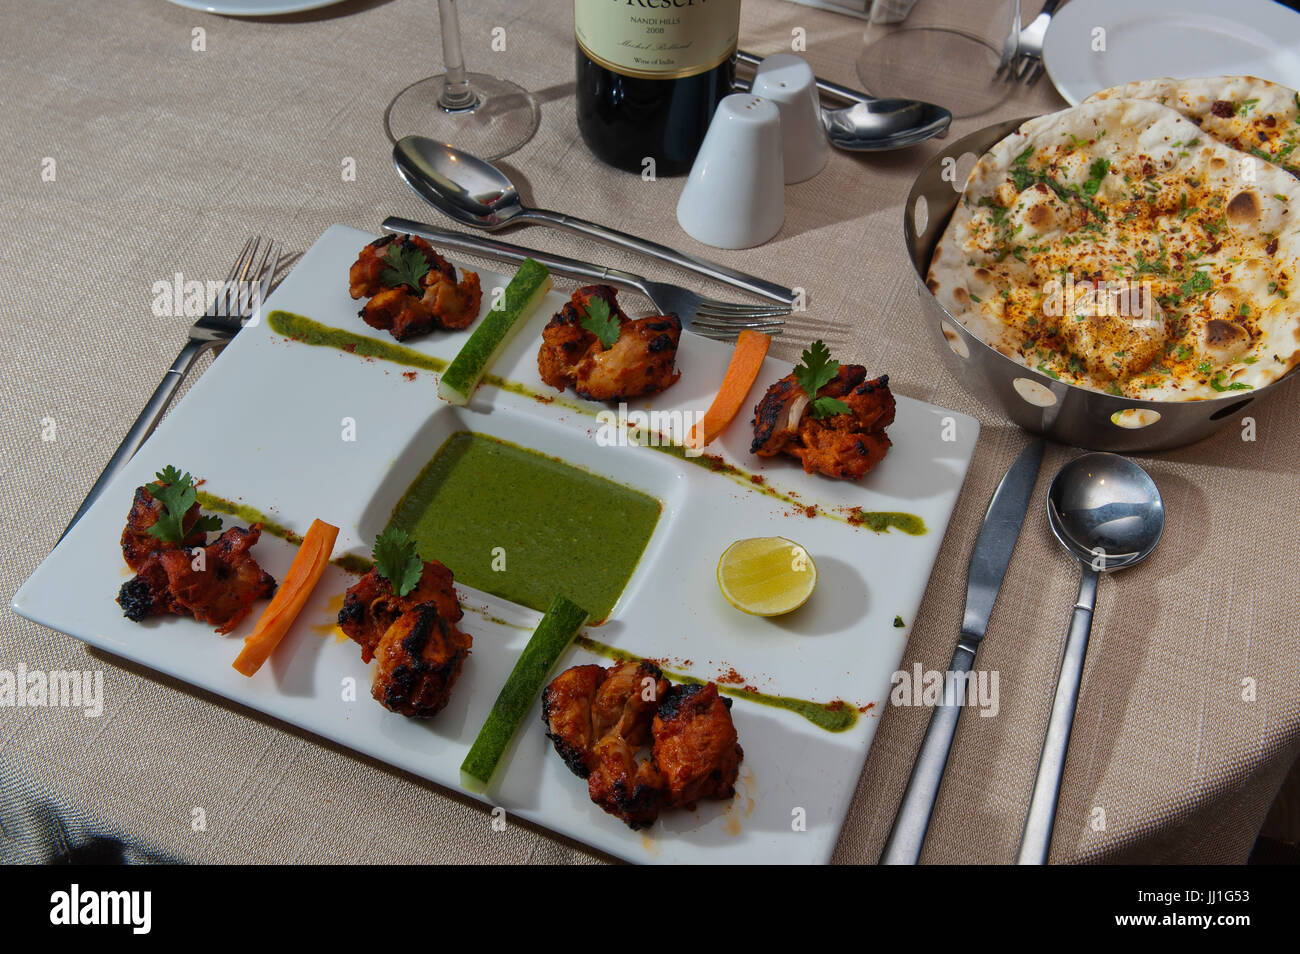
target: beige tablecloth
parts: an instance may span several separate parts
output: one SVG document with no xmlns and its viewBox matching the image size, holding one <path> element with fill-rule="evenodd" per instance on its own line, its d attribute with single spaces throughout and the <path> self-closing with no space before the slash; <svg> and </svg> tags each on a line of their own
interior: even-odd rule
<svg viewBox="0 0 1300 954">
<path fill-rule="evenodd" d="M 379 118 L 394 91 L 439 67 L 433 0 L 354 0 L 311 14 L 260 20 L 218 18 L 156 0 L 72 1 L 0 6 L 0 166 L 2 442 L 0 547 L 5 601 L 44 557 L 185 338 L 182 320 L 151 316 L 151 285 L 174 274 L 220 278 L 248 232 L 268 233 L 301 252 L 332 222 L 376 230 L 385 214 L 435 217 L 394 175 Z M 1102 584 L 1052 855 L 1054 861 L 1242 861 L 1300 744 L 1300 566 L 1294 521 L 1299 422 L 1291 394 L 1255 408 L 1256 441 L 1231 428 L 1195 447 L 1145 459 L 1165 497 L 1170 525 L 1155 557 Z M 165 854 L 198 861 L 373 861 L 580 862 L 599 859 L 588 849 L 520 823 L 495 832 L 482 806 L 17 618 L 0 609 L 0 669 L 103 669 L 106 712 L 94 720 L 73 709 L 0 709 L 0 755 L 53 797 Z M 968 396 L 932 353 L 901 239 L 902 197 L 934 145 L 867 158 L 836 153 L 821 176 L 787 189 L 787 221 L 775 241 L 748 253 L 704 250 L 678 230 L 673 216 L 681 179 L 645 183 L 601 166 L 584 151 L 574 124 L 572 23 L 565 1 L 472 0 L 461 9 L 469 66 L 508 76 L 539 92 L 544 107 L 538 136 L 504 163 L 540 202 L 611 222 L 809 290 L 814 306 L 773 349 L 787 359 L 815 335 L 839 354 L 888 371 L 898 392 L 976 415 L 985 427 L 903 662 L 944 669 L 956 638 L 970 548 L 992 490 L 1026 437 Z M 1048 477 L 1076 451 L 1052 446 L 977 666 L 1000 672 L 1000 715 L 961 719 L 923 860 L 1003 863 L 1013 858 L 1032 783 L 1077 574 L 1040 517 Z M 876 861 L 929 715 L 924 708 L 888 708 L 882 720 L 835 857 L 844 862 Z M 822 76 L 854 85 L 861 22 L 775 0 L 744 0 L 742 44 L 763 53 L 787 49 L 794 27 L 807 31 L 807 56 Z M 954 128 L 958 136 L 993 121 L 1061 107 L 1047 81 Z M 608 252 L 558 233 L 531 232 L 520 240 L 598 260 Z M 490 51 L 492 28 L 506 28 L 506 51 Z M 56 441 L 41 440 L 44 418 L 57 421 Z M 356 160 L 356 182 L 340 176 L 345 157 Z M 205 809 L 206 831 L 193 828 L 193 808 Z M 1257 697 L 1243 702 L 1243 679 L 1256 682 Z"/>
</svg>

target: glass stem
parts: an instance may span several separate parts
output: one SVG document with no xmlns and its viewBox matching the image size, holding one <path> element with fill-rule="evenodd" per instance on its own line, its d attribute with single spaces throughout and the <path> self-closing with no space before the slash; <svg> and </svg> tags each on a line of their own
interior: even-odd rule
<svg viewBox="0 0 1300 954">
<path fill-rule="evenodd" d="M 442 109 L 458 111 L 473 109 L 477 104 L 477 96 L 468 83 L 463 55 L 456 0 L 439 0 L 439 12 L 445 72 L 445 82 L 438 101 Z"/>
</svg>

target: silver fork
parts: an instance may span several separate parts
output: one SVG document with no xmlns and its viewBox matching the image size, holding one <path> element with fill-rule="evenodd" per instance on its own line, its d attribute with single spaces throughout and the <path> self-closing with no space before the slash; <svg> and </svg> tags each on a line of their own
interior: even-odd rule
<svg viewBox="0 0 1300 954">
<path fill-rule="evenodd" d="M 1044 38 L 1052 16 L 1063 0 L 1046 0 L 1036 18 L 1018 34 L 1017 56 L 1006 60 L 1001 64 L 995 74 L 1008 82 L 1022 82 L 1027 86 L 1032 85 L 1040 78 L 1044 70 L 1042 59 Z"/>
<path fill-rule="evenodd" d="M 679 285 L 651 280 L 636 274 L 537 251 L 493 239 L 439 228 L 397 217 L 388 217 L 381 226 L 388 232 L 418 235 L 438 244 L 464 249 L 487 257 L 519 262 L 531 257 L 555 273 L 576 279 L 610 283 L 635 289 L 649 298 L 661 314 L 677 314 L 684 329 L 706 337 L 727 340 L 735 338 L 741 330 L 749 329 L 779 335 L 784 323 L 782 316 L 791 313 L 791 305 L 734 303 L 705 298 Z"/>
<path fill-rule="evenodd" d="M 153 431 L 172 401 L 181 383 L 200 356 L 207 351 L 224 346 L 254 314 L 274 283 L 282 250 L 275 242 L 251 235 L 206 313 L 194 323 L 189 332 L 189 339 L 123 440 L 61 536 L 60 541 L 89 509 L 111 480 L 133 456 Z"/>
</svg>

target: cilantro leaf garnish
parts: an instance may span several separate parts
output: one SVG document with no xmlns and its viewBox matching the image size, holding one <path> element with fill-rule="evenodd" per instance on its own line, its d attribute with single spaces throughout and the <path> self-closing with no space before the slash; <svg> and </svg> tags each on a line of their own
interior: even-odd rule
<svg viewBox="0 0 1300 954">
<path fill-rule="evenodd" d="M 580 320 L 581 327 L 595 335 L 606 349 L 612 347 L 620 337 L 621 324 L 606 300 L 593 296 L 587 303 L 585 315 Z"/>
<path fill-rule="evenodd" d="M 1009 173 L 1016 190 L 1020 192 L 1037 183 L 1041 183 L 1049 187 L 1063 202 L 1076 201 L 1102 223 L 1108 221 L 1108 214 L 1089 197 L 1099 190 L 1101 181 L 1110 169 L 1109 160 L 1099 159 L 1094 161 L 1089 170 L 1091 178 L 1082 188 L 1066 186 L 1058 182 L 1047 172 L 1031 170 L 1027 164 L 1034 153 L 1034 148 L 1030 146 L 1017 156 L 1010 165 Z"/>
<path fill-rule="evenodd" d="M 148 484 L 146 488 L 152 497 L 163 505 L 163 512 L 147 531 L 152 536 L 162 541 L 180 545 L 192 533 L 221 529 L 222 519 L 214 515 L 200 516 L 187 529 L 183 524 L 185 515 L 198 499 L 192 476 L 188 472 L 183 473 L 170 464 L 161 471 L 156 473 L 157 482 Z"/>
<path fill-rule="evenodd" d="M 382 257 L 389 267 L 382 270 L 380 277 L 383 282 L 391 287 L 407 285 L 418 295 L 422 293 L 421 279 L 431 270 L 429 264 L 423 253 L 418 248 L 398 242 L 390 244 Z"/>
<path fill-rule="evenodd" d="M 840 366 L 838 362 L 830 358 L 829 350 L 823 341 L 819 339 L 804 350 L 801 357 L 802 363 L 794 369 L 794 374 L 800 387 L 811 400 L 811 407 L 814 418 L 821 419 L 836 414 L 848 412 L 850 408 L 845 402 L 829 397 L 817 397 L 818 391 L 835 377 Z"/>
<path fill-rule="evenodd" d="M 1223 371 L 1219 371 L 1211 378 L 1209 382 L 1212 388 L 1218 392 L 1253 389 L 1253 386 L 1240 382 L 1234 382 L 1225 385 L 1223 382 L 1227 374 Z"/>
<path fill-rule="evenodd" d="M 1164 275 L 1168 273 L 1167 256 L 1166 250 L 1162 246 L 1160 256 L 1154 260 L 1147 260 L 1140 249 L 1136 254 L 1135 274 L 1139 276 L 1146 274 Z"/>
<path fill-rule="evenodd" d="M 1212 282 L 1207 272 L 1197 269 L 1191 273 L 1190 277 L 1180 286 L 1181 297 L 1185 298 L 1201 294 L 1208 291 L 1212 288 Z"/>
<path fill-rule="evenodd" d="M 423 569 L 423 562 L 417 551 L 416 544 L 404 530 L 394 527 L 386 530 L 377 537 L 372 552 L 372 558 L 377 572 L 390 582 L 396 595 L 400 597 L 408 594 L 419 582 Z"/>
<path fill-rule="evenodd" d="M 814 417 L 819 419 L 850 411 L 851 409 L 844 401 L 830 397 L 820 397 L 813 401 L 811 405 Z"/>
<path fill-rule="evenodd" d="M 1084 192 L 1089 195 L 1095 195 L 1098 191 L 1104 178 L 1110 169 L 1110 161 L 1104 158 L 1097 158 L 1089 167 L 1089 178 L 1082 186 Z"/>
</svg>

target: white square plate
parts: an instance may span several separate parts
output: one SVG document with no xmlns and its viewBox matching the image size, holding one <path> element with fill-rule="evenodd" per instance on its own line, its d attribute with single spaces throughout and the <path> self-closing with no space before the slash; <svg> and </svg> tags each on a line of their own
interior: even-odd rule
<svg viewBox="0 0 1300 954">
<path fill-rule="evenodd" d="M 372 235 L 339 225 L 322 234 L 248 327 L 241 331 L 85 516 L 14 596 L 16 613 L 457 790 L 460 764 L 540 614 L 459 584 L 473 649 L 447 708 L 429 721 L 415 721 L 387 712 L 369 696 L 369 673 L 354 642 L 339 639 L 331 625 L 352 577 L 332 565 L 273 658 L 250 680 L 230 666 L 264 603 L 227 638 L 193 620 L 170 616 L 137 624 L 123 618 L 113 598 L 128 575 L 118 543 L 135 488 L 171 463 L 206 481 L 201 489 L 252 507 L 299 534 L 317 517 L 341 527 L 336 551 L 365 555 L 398 498 L 450 432 L 468 429 L 541 451 L 656 496 L 663 513 L 631 581 L 605 624 L 587 628 L 586 637 L 704 679 L 737 678 L 762 693 L 828 703 L 840 700 L 860 713 L 851 728 L 829 733 L 796 712 L 736 698 L 732 711 L 745 755 L 735 800 L 664 813 L 651 829 L 635 833 L 588 801 L 586 784 L 568 771 L 544 735 L 537 702 L 483 801 L 626 859 L 644 862 L 827 862 L 832 852 L 977 439 L 978 423 L 966 416 L 899 396 L 889 455 L 859 483 L 807 476 L 792 458 L 761 460 L 748 454 L 751 429 L 739 418 L 708 451 L 745 472 L 740 475 L 635 444 L 608 446 L 595 415 L 605 407 L 546 388 L 535 361 L 541 327 L 568 297 L 552 291 L 491 371 L 519 388 L 483 384 L 465 409 L 438 400 L 435 373 L 284 338 L 264 318 L 277 308 L 367 337 L 393 339 L 364 325 L 348 292 L 348 268 Z M 715 582 L 717 558 L 736 538 L 786 536 L 804 546 L 819 568 L 819 586 L 806 606 L 772 620 L 747 616 L 727 605 Z M 654 409 L 703 413 L 723 378 L 731 346 L 684 333 L 677 357 L 682 379 L 652 401 Z M 914 513 L 927 525 L 924 534 L 878 533 L 843 519 L 853 509 Z M 295 548 L 265 533 L 253 553 L 269 573 L 282 580 Z M 430 334 L 406 347 L 447 360 L 457 353 L 468 331 Z M 744 407 L 751 408 L 790 364 L 768 359 Z M 575 644 L 558 667 L 609 660 Z M 507 278 L 480 270 L 486 300 Z M 813 518 L 789 500 L 819 509 Z M 350 419 L 356 439 L 343 440 Z"/>
</svg>

